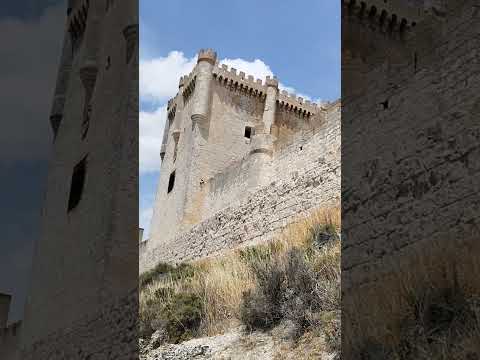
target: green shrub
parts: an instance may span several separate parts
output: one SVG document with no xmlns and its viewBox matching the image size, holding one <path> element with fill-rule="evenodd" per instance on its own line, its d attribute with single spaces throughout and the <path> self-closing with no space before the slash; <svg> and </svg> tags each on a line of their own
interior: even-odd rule
<svg viewBox="0 0 480 360">
<path fill-rule="evenodd" d="M 196 334 L 201 323 L 204 311 L 202 301 L 197 295 L 189 293 L 180 293 L 175 295 L 174 296 L 171 302 L 165 306 L 165 324 L 168 337 L 170 342 L 177 343 L 193 338 Z"/>
<path fill-rule="evenodd" d="M 321 318 L 324 312 L 337 314 L 337 317 L 329 322 L 331 341 L 337 341 L 339 328 L 332 325 L 339 323 L 340 293 L 340 279 L 339 264 L 334 264 L 339 269 L 332 269 L 328 271 L 316 271 L 314 261 L 309 260 L 308 249 L 292 248 L 282 257 L 272 257 L 265 261 L 260 261 L 258 256 L 251 264 L 256 278 L 256 285 L 254 289 L 244 293 L 241 309 L 241 320 L 249 330 L 259 329 L 264 330 L 272 328 L 284 319 L 290 320 L 295 326 L 297 338 L 307 330 L 316 328 L 325 325 L 325 320 Z M 328 261 L 325 266 L 332 266 Z"/>
<path fill-rule="evenodd" d="M 140 288 L 141 288 L 151 283 L 160 276 L 167 273 L 171 272 L 175 267 L 169 264 L 165 263 L 159 263 L 156 267 L 152 269 L 141 274 L 139 280 L 140 284 Z"/>
<path fill-rule="evenodd" d="M 162 276 L 170 276 L 173 280 L 177 280 L 181 278 L 185 278 L 192 277 L 195 272 L 195 267 L 191 265 L 186 263 L 182 263 L 176 266 L 171 265 L 166 263 L 159 263 L 156 267 L 140 275 L 140 289 L 151 283 L 155 280 Z"/>
<path fill-rule="evenodd" d="M 243 297 L 243 301 L 241 305 L 241 320 L 249 330 L 260 329 L 264 330 L 269 329 L 278 324 L 282 318 L 281 305 L 284 299 L 285 287 L 284 289 L 285 276 L 284 272 L 280 265 L 274 261 L 270 261 L 266 263 L 257 262 L 253 263 L 257 280 L 257 286 L 252 290 L 245 292 Z"/>
<path fill-rule="evenodd" d="M 176 343 L 187 340 L 195 336 L 200 325 L 204 314 L 204 308 L 201 300 L 197 295 L 189 293 L 180 293 L 176 294 L 172 294 L 164 299 L 156 298 L 140 311 L 140 338 L 148 338 L 157 330 L 164 330 L 167 336 L 167 341 L 171 343 Z M 165 296 L 163 294 L 158 296 Z"/>
</svg>

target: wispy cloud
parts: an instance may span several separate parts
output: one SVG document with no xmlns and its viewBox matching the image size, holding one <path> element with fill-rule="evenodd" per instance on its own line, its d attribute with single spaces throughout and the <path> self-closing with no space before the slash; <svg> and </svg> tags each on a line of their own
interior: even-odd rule
<svg viewBox="0 0 480 360">
<path fill-rule="evenodd" d="M 144 229 L 143 238 L 143 240 L 147 239 L 149 235 L 150 227 L 150 221 L 153 213 L 153 209 L 151 206 L 141 209 L 139 216 L 139 226 Z"/>
<path fill-rule="evenodd" d="M 178 82 L 180 77 L 191 72 L 196 63 L 196 57 L 192 58 L 188 58 L 184 56 L 183 52 L 177 51 L 172 51 L 165 57 L 161 57 L 148 60 L 140 60 L 140 94 L 142 101 L 161 102 L 165 102 L 176 94 L 178 90 Z"/>
<path fill-rule="evenodd" d="M 160 151 L 163 135 L 164 128 L 167 116 L 167 112 L 166 105 L 162 105 L 152 112 L 145 112 L 141 111 L 139 115 L 139 159 L 140 173 L 143 173 L 159 171 L 161 162 Z"/>
</svg>

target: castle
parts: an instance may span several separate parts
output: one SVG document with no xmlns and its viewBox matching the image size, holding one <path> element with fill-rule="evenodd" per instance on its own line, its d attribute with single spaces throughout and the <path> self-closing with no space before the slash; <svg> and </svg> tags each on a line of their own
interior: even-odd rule
<svg viewBox="0 0 480 360">
<path fill-rule="evenodd" d="M 165 127 L 160 155 L 162 162 L 149 239 L 140 243 L 140 272 L 150 269 L 159 262 L 178 262 L 216 254 L 225 249 L 267 240 L 286 225 L 318 207 L 338 204 L 340 200 L 340 102 L 317 104 L 280 90 L 278 78 L 255 79 L 241 71 L 218 64 L 216 51 L 203 49 L 199 51 L 197 64 L 191 73 L 180 78 L 178 94 L 168 102 L 168 120 Z"/>
</svg>

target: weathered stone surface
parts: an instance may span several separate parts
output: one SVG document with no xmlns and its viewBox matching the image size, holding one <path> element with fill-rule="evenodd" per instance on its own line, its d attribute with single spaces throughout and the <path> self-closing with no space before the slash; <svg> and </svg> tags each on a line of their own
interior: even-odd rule
<svg viewBox="0 0 480 360">
<path fill-rule="evenodd" d="M 138 268 L 138 181 L 138 1 L 131 0 L 110 2 L 77 0 L 70 2 L 66 21 L 64 49 L 60 62 L 58 78 L 52 115 L 61 115 L 61 120 L 54 125 L 55 135 L 42 211 L 42 233 L 35 247 L 30 288 L 25 309 L 20 346 L 23 359 L 134 359 L 138 349 L 136 323 L 138 312 L 138 273 L 131 270 Z M 83 186 L 73 181 L 76 165 L 82 162 L 85 166 Z M 77 200 L 72 206 L 72 193 Z"/>
<path fill-rule="evenodd" d="M 216 254 L 224 250 L 269 239 L 291 222 L 321 206 L 335 205 L 339 203 L 340 187 L 340 104 L 335 104 L 329 108 L 322 124 L 318 128 L 297 133 L 289 143 L 278 149 L 268 161 L 264 161 L 260 158 L 253 159 L 248 156 L 234 163 L 212 177 L 204 186 L 206 190 L 203 196 L 204 212 L 208 217 L 187 231 L 180 233 L 171 240 L 161 238 L 163 232 L 153 233 L 162 242 L 148 241 L 141 244 L 140 253 L 140 272 L 150 269 L 159 262 L 179 262 Z M 262 181 L 250 182 L 256 175 L 262 176 Z M 254 161 L 259 161 L 262 167 L 258 167 Z M 158 202 L 158 206 L 166 206 Z M 259 182 L 266 185 L 258 186 Z"/>
<path fill-rule="evenodd" d="M 326 109 L 291 95 L 279 93 L 277 79 L 255 80 L 242 72 L 238 75 L 236 70 L 214 64 L 216 56 L 214 50 L 202 50 L 197 64 L 191 73 L 181 78 L 177 95 L 168 102 L 168 120 L 165 127 L 161 153 L 162 163 L 149 238 L 149 245 L 141 248 L 151 248 L 174 242 L 176 237 L 209 218 L 219 211 L 243 200 L 245 194 L 230 190 L 231 180 L 245 181 L 249 192 L 268 184 L 272 176 L 269 172 L 273 153 L 281 150 L 296 140 L 322 127 L 331 110 L 335 113 L 334 106 Z"/>
<path fill-rule="evenodd" d="M 439 278 L 452 271 L 435 258 L 445 259 L 447 253 L 451 261 L 457 263 L 457 271 L 477 254 L 480 223 L 479 177 L 480 165 L 480 104 L 479 39 L 480 28 L 478 2 L 469 0 L 418 1 L 427 11 L 416 20 L 417 24 L 399 37 L 398 22 L 390 33 L 378 23 L 383 4 L 378 8 L 377 15 L 372 18 L 358 16 L 362 4 L 358 2 L 349 8 L 345 0 L 342 16 L 342 139 L 342 306 L 360 326 L 375 328 L 388 327 L 378 308 L 373 310 L 366 296 L 371 293 L 371 301 L 399 303 L 398 292 L 389 291 L 409 270 L 419 278 L 427 275 L 415 270 L 426 261 Z M 356 336 L 342 332 L 352 342 Z M 474 269 L 464 270 L 461 280 Z M 388 13 L 388 19 L 392 18 L 393 12 Z"/>
</svg>

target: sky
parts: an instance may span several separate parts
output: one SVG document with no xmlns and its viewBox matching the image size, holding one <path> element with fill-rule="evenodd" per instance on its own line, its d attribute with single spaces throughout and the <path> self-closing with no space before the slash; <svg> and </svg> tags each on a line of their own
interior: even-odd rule
<svg viewBox="0 0 480 360">
<path fill-rule="evenodd" d="M 303 0 L 294 2 L 281 0 L 211 0 L 207 1 L 185 0 L 140 0 L 140 172 L 140 202 L 139 225 L 145 229 L 144 239 L 148 237 L 154 199 L 161 166 L 160 149 L 166 116 L 166 102 L 177 93 L 179 77 L 189 73 L 196 63 L 196 54 L 200 48 L 212 48 L 217 52 L 219 61 L 258 78 L 263 78 L 267 75 L 278 76 L 281 88 L 317 102 L 337 100 L 340 96 L 340 0 Z"/>
<path fill-rule="evenodd" d="M 49 122 L 49 116 L 63 36 L 63 27 L 65 22 L 66 4 L 64 0 L 22 0 L 4 2 L 0 8 L 0 76 L 2 83 L 0 90 L 0 107 L 2 111 L 2 128 L 0 132 L 0 178 L 2 182 L 0 189 L 0 198 L 2 202 L 0 209 L 0 225 L 3 233 L 0 239 L 0 292 L 12 295 L 9 323 L 22 318 L 24 303 L 29 283 L 33 246 L 39 235 L 41 209 L 45 190 L 48 165 L 52 144 L 52 135 Z"/>
</svg>

